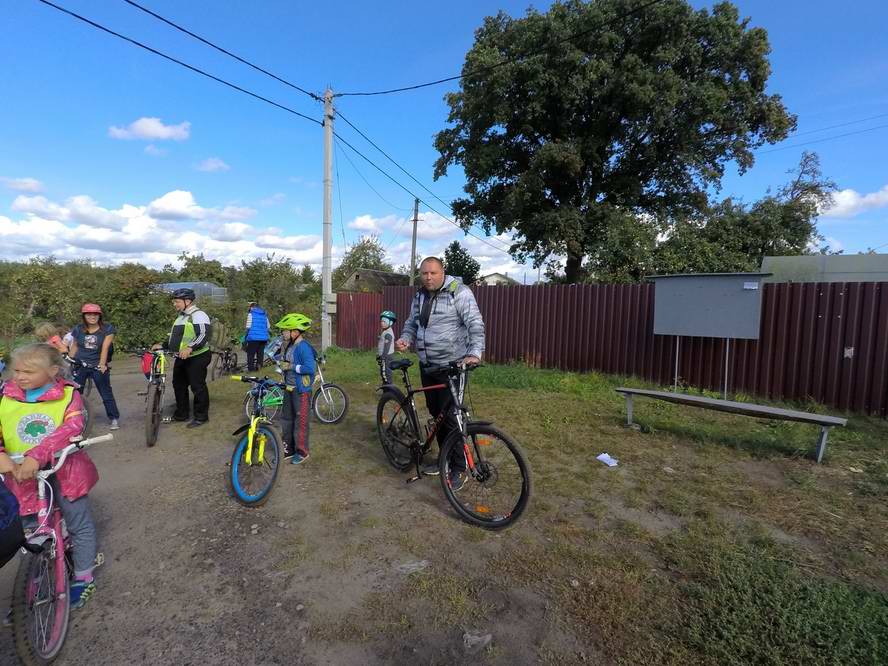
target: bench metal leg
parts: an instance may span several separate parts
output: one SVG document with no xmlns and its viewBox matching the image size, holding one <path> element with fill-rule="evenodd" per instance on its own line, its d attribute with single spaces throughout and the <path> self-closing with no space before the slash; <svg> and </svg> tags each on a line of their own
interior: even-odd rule
<svg viewBox="0 0 888 666">
<path fill-rule="evenodd" d="M 633 396 L 630 394 L 625 394 L 626 401 L 627 419 L 627 427 L 632 426 L 633 424 Z"/>
<path fill-rule="evenodd" d="M 827 444 L 828 435 L 830 427 L 826 426 L 821 426 L 820 434 L 818 438 L 816 459 L 817 463 L 821 463 Z"/>
</svg>

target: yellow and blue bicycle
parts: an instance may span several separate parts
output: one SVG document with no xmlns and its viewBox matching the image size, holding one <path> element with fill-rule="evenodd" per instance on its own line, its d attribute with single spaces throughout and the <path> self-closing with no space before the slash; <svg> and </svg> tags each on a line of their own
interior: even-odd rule
<svg viewBox="0 0 888 666">
<path fill-rule="evenodd" d="M 237 502 L 246 506 L 260 506 L 268 500 L 277 477 L 283 453 L 279 438 L 272 426 L 271 421 L 266 412 L 265 404 L 267 396 L 273 392 L 293 391 L 293 387 L 265 378 L 250 376 L 232 376 L 233 380 L 253 384 L 251 392 L 254 396 L 249 423 L 242 426 L 232 434 L 241 436 L 232 454 L 229 477 L 232 495 Z"/>
</svg>

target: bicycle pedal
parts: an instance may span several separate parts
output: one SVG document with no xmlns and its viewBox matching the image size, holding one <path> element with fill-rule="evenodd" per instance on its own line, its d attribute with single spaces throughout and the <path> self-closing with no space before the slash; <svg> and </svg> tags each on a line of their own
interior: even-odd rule
<svg viewBox="0 0 888 666">
<path fill-rule="evenodd" d="M 410 484 L 417 481 L 421 480 L 421 476 L 415 476 L 406 480 L 406 484 Z"/>
</svg>

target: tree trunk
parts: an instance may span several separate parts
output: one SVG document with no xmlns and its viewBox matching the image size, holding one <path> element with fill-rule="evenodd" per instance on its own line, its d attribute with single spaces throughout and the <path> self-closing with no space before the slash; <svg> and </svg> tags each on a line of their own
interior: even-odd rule
<svg viewBox="0 0 888 666">
<path fill-rule="evenodd" d="M 565 268 L 565 281 L 569 284 L 573 284 L 578 282 L 582 265 L 582 256 L 568 253 Z"/>
</svg>

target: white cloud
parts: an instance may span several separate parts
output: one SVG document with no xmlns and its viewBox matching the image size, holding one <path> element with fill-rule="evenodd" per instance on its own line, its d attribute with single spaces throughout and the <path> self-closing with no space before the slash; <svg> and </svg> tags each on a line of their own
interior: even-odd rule
<svg viewBox="0 0 888 666">
<path fill-rule="evenodd" d="M 0 182 L 9 189 L 16 191 L 34 193 L 42 191 L 43 185 L 39 180 L 27 177 L 21 178 L 0 177 Z"/>
<path fill-rule="evenodd" d="M 277 229 L 255 227 L 241 220 L 256 213 L 253 209 L 234 206 L 204 207 L 199 205 L 190 191 L 177 190 L 169 192 L 145 205 L 124 204 L 119 210 L 109 210 L 98 205 L 91 197 L 84 195 L 71 198 L 63 205 L 41 197 L 19 197 L 12 208 L 24 216 L 17 220 L 0 215 L 0 259 L 14 259 L 51 254 L 61 260 L 87 259 L 105 264 L 137 261 L 156 268 L 174 262 L 182 252 L 201 253 L 226 264 L 266 257 L 270 253 L 301 263 L 320 264 L 323 246 L 318 235 L 289 235 Z M 341 256 L 341 248 L 336 248 L 333 256 Z"/>
<path fill-rule="evenodd" d="M 220 172 L 229 171 L 231 167 L 218 157 L 210 157 L 199 163 L 195 168 L 200 171 L 207 172 Z"/>
<path fill-rule="evenodd" d="M 20 195 L 16 197 L 11 206 L 12 211 L 25 213 L 29 215 L 42 217 L 51 220 L 66 220 L 69 212 L 63 207 L 55 203 L 51 202 L 45 197 L 41 195 L 33 196 Z"/>
<path fill-rule="evenodd" d="M 822 213 L 821 217 L 832 218 L 849 218 L 854 217 L 864 212 L 888 206 L 888 184 L 877 191 L 863 195 L 852 189 L 845 189 L 833 194 L 833 205 Z"/>
<path fill-rule="evenodd" d="M 186 121 L 176 125 L 165 125 L 160 118 L 152 117 L 141 117 L 126 127 L 111 126 L 107 132 L 110 138 L 125 140 L 142 140 L 155 141 L 164 140 L 183 141 L 188 139 L 190 135 L 191 122 Z"/>
<path fill-rule="evenodd" d="M 267 207 L 279 205 L 283 203 L 286 199 L 286 194 L 278 192 L 264 199 L 260 200 L 260 205 Z"/>
<path fill-rule="evenodd" d="M 164 156 L 168 153 L 166 150 L 158 147 L 153 144 L 149 144 L 144 148 L 144 152 L 149 155 L 155 157 L 159 157 Z"/>
<path fill-rule="evenodd" d="M 150 216 L 159 220 L 219 220 L 229 222 L 241 222 L 253 217 L 257 211 L 252 208 L 228 205 L 222 208 L 204 208 L 197 204 L 192 193 L 188 191 L 176 190 L 167 193 L 151 202 L 147 207 L 147 211 Z"/>
</svg>

